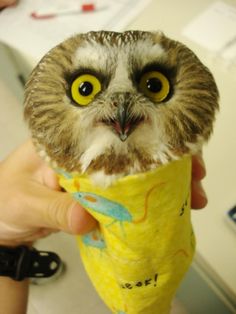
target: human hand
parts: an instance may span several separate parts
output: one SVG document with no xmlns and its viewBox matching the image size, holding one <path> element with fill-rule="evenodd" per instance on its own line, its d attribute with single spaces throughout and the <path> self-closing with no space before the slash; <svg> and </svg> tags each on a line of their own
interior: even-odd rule
<svg viewBox="0 0 236 314">
<path fill-rule="evenodd" d="M 206 176 L 206 170 L 204 162 L 201 154 L 199 154 L 192 157 L 192 179 L 191 190 L 192 188 L 191 196 L 192 194 L 191 203 L 191 207 L 194 209 L 199 209 L 204 208 L 207 204 L 208 200 L 205 192 L 202 186 L 201 180 Z"/>
<path fill-rule="evenodd" d="M 19 0 L 0 0 L 0 10 L 2 8 L 16 4 L 18 1 Z"/>
<path fill-rule="evenodd" d="M 85 233 L 95 228 L 96 222 L 70 195 L 61 191 L 55 173 L 48 167 L 44 163 L 40 158 L 35 151 L 31 141 L 28 141 L 15 151 L 5 160 L 0 163 L 0 245 L 17 245 L 30 243 L 55 231 L 62 230 L 74 234 L 80 234 Z"/>
</svg>

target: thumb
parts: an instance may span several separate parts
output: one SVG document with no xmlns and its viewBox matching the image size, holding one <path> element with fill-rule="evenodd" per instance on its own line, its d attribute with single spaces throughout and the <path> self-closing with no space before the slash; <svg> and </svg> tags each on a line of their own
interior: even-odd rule
<svg viewBox="0 0 236 314">
<path fill-rule="evenodd" d="M 39 199 L 39 191 L 37 191 L 37 202 L 32 204 L 37 204 L 37 208 L 35 209 L 38 214 L 34 216 L 37 217 L 37 221 L 35 222 L 38 226 L 41 220 L 43 227 L 54 229 L 57 229 L 74 234 L 83 234 L 88 232 L 95 228 L 97 223 L 95 219 L 77 202 L 68 194 L 64 192 L 58 191 L 54 191 L 46 188 L 41 191 L 41 196 Z"/>
</svg>

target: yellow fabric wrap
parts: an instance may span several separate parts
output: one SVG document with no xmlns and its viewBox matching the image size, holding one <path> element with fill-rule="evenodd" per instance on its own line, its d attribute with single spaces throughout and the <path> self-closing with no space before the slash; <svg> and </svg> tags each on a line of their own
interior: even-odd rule
<svg viewBox="0 0 236 314">
<path fill-rule="evenodd" d="M 78 236 L 78 241 L 83 262 L 87 272 L 101 297 L 114 314 L 162 314 L 169 313 L 171 301 L 182 278 L 190 265 L 194 253 L 195 241 L 190 219 L 191 158 L 187 156 L 180 160 L 172 162 L 155 170 L 141 174 L 128 176 L 120 179 L 113 185 L 105 189 L 93 185 L 87 176 L 73 173 L 69 174 L 59 170 L 60 184 L 66 190 L 99 221 L 99 226 L 97 230 L 83 236 Z"/>
</svg>

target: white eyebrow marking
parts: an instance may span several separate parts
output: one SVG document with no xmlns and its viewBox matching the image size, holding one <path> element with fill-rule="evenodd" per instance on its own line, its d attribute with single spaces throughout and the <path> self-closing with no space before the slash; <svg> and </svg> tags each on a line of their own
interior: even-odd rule
<svg viewBox="0 0 236 314">
<path fill-rule="evenodd" d="M 139 64 L 144 67 L 146 64 L 165 59 L 166 55 L 166 53 L 163 47 L 158 43 L 153 43 L 151 40 L 148 39 L 144 40 L 139 40 L 138 42 L 134 43 L 134 49 L 133 47 L 132 52 L 133 54 L 135 59 L 138 60 Z"/>
<path fill-rule="evenodd" d="M 72 59 L 73 64 L 75 68 L 78 67 L 88 67 L 92 65 L 96 68 L 97 67 L 100 69 L 105 69 L 106 67 L 106 63 L 107 59 L 109 56 L 109 48 L 106 46 L 101 45 L 100 43 L 94 43 L 88 42 L 90 43 L 86 43 L 81 46 L 75 51 L 74 56 Z"/>
</svg>

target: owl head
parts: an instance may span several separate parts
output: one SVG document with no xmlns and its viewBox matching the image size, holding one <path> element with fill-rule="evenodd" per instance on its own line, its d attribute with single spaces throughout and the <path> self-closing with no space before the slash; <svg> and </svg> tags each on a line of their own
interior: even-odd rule
<svg viewBox="0 0 236 314">
<path fill-rule="evenodd" d="M 192 51 L 179 42 L 170 39 L 160 32 L 129 31 L 121 33 L 101 31 L 77 35 L 60 44 L 47 53 L 32 72 L 25 91 L 25 116 L 35 142 L 41 154 L 55 166 L 60 167 L 67 171 L 85 172 L 92 176 L 104 175 L 116 178 L 130 174 L 149 170 L 187 154 L 193 154 L 200 150 L 203 143 L 207 141 L 212 131 L 215 113 L 218 108 L 218 92 L 213 76 Z"/>
</svg>

